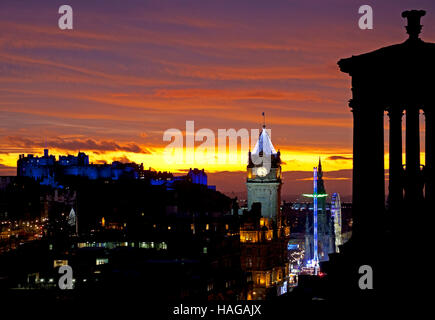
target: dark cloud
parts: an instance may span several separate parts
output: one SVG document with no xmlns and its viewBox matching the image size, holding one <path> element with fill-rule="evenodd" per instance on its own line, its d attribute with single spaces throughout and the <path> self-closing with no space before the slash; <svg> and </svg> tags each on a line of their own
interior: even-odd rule
<svg viewBox="0 0 435 320">
<path fill-rule="evenodd" d="M 121 151 L 137 153 L 152 154 L 149 150 L 141 147 L 135 143 L 119 144 L 111 140 L 107 140 L 97 141 L 93 139 L 86 139 L 82 140 L 76 139 L 65 139 L 59 138 L 48 140 L 46 144 L 45 141 L 34 141 L 28 138 L 10 136 L 8 138 L 10 142 L 14 144 L 15 147 L 19 147 L 23 149 L 40 148 L 47 146 L 50 148 L 54 148 L 66 150 L 72 150 L 93 151 L 97 153 L 102 153 L 110 151 Z"/>
<path fill-rule="evenodd" d="M 123 163 L 130 163 L 134 162 L 132 161 L 127 157 L 125 155 L 121 157 L 116 157 L 111 160 L 116 161 Z"/>
<path fill-rule="evenodd" d="M 350 160 L 354 159 L 352 157 L 338 156 L 330 156 L 325 160 L 334 160 L 332 161 L 339 160 Z"/>
</svg>

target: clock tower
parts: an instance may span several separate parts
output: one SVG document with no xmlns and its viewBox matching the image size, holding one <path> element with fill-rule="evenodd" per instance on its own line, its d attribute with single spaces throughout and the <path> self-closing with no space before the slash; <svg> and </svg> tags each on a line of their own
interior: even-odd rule
<svg viewBox="0 0 435 320">
<path fill-rule="evenodd" d="M 281 178 L 281 165 L 280 152 L 275 150 L 272 144 L 269 133 L 264 124 L 258 140 L 252 152 L 249 150 L 249 162 L 247 168 L 247 188 L 248 210 L 251 210 L 254 203 L 261 203 L 261 217 L 268 218 L 274 220 L 279 226 L 280 222 L 281 187 L 282 183 Z"/>
</svg>

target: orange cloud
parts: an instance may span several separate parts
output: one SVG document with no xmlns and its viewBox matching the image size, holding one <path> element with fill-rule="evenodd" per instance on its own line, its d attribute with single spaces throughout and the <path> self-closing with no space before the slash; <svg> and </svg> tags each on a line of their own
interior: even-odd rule
<svg viewBox="0 0 435 320">
<path fill-rule="evenodd" d="M 45 141 L 31 140 L 33 139 L 17 136 L 6 137 L 12 145 L 17 148 L 22 148 L 23 150 L 30 149 L 41 148 L 44 146 L 48 146 L 60 150 L 75 151 L 79 150 L 86 151 L 92 151 L 96 153 L 114 151 L 121 151 L 145 154 L 151 154 L 150 150 L 139 146 L 133 143 L 120 144 L 116 142 L 104 140 L 102 141 L 96 141 L 93 139 L 85 139 L 83 140 L 58 138 Z"/>
</svg>

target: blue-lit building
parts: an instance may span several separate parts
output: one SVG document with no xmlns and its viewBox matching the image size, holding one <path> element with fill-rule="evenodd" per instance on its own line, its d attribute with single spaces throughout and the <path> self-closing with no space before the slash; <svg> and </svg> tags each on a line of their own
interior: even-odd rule
<svg viewBox="0 0 435 320">
<path fill-rule="evenodd" d="M 137 179 L 143 169 L 143 164 L 139 165 L 134 163 L 121 163 L 116 161 L 111 164 L 95 164 L 89 163 L 89 156 L 80 151 L 77 156 L 69 155 L 63 156 L 62 154 L 57 161 L 55 155 L 50 155 L 48 149 L 44 149 L 44 155 L 40 157 L 32 154 L 25 155 L 21 154 L 17 162 L 17 176 L 26 177 L 30 177 L 40 181 L 44 185 L 50 185 L 54 187 L 59 187 L 58 179 L 63 176 L 75 176 L 84 177 L 92 180 L 101 179 L 119 180 L 122 177 Z"/>
<path fill-rule="evenodd" d="M 208 185 L 208 179 L 204 169 L 193 168 L 195 169 L 190 168 L 187 175 L 181 176 L 174 176 L 170 173 L 164 172 L 159 172 L 150 179 L 150 183 L 153 185 L 164 186 L 168 189 L 172 189 L 175 182 L 182 181 L 188 181 L 194 184 L 197 184 L 205 186 L 209 189 L 216 190 L 216 186 Z"/>
<path fill-rule="evenodd" d="M 200 170 L 196 168 L 193 169 L 193 171 L 191 167 L 187 175 L 190 179 L 191 179 L 192 183 L 204 185 L 207 185 L 207 175 L 204 170 L 205 169 Z"/>
<path fill-rule="evenodd" d="M 39 181 L 43 185 L 48 185 L 54 187 L 61 187 L 59 184 L 59 178 L 66 176 L 74 176 L 87 178 L 91 180 L 104 179 L 108 180 L 131 179 L 140 179 L 149 180 L 151 185 L 160 185 L 170 189 L 176 181 L 189 181 L 193 183 L 206 186 L 210 189 L 215 189 L 215 186 L 207 186 L 207 175 L 204 169 L 200 170 L 196 168 L 192 169 L 184 176 L 174 176 L 169 172 L 158 172 L 151 169 L 144 171 L 143 164 L 129 163 L 123 163 L 115 161 L 110 164 L 94 164 L 89 162 L 89 156 L 83 152 L 79 152 L 77 156 L 71 155 L 60 155 L 57 161 L 55 155 L 50 155 L 48 149 L 44 149 L 44 155 L 40 157 L 32 154 L 25 155 L 21 154 L 17 162 L 17 176 L 26 177 L 30 177 Z"/>
</svg>

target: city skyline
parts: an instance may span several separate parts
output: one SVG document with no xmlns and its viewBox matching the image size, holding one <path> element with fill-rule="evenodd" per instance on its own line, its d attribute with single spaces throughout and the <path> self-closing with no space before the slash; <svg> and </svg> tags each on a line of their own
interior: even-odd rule
<svg viewBox="0 0 435 320">
<path fill-rule="evenodd" d="M 39 3 L 5 0 L 0 5 L 0 253 L 0 289 L 9 302 L 78 306 L 77 310 L 90 311 L 86 305 L 109 311 L 118 305 L 125 314 L 134 305 L 160 319 L 189 315 L 230 315 L 253 316 L 251 306 L 264 318 L 278 318 L 299 310 L 305 313 L 320 302 L 340 306 L 364 307 L 380 303 L 385 310 L 408 296 L 428 298 L 425 286 L 432 275 L 413 266 L 409 257 L 421 257 L 430 250 L 431 224 L 422 220 L 435 201 L 435 118 L 432 76 L 435 72 L 435 2 L 386 0 L 379 4 L 339 0 L 329 2 L 280 0 L 269 3 L 263 0 L 193 0 L 164 2 L 155 0 L 78 0 L 69 4 L 55 0 Z M 323 318 L 329 311 L 321 308 Z"/>
<path fill-rule="evenodd" d="M 352 114 L 344 102 L 349 99 L 350 80 L 337 69 L 337 58 L 376 48 L 386 43 L 404 42 L 406 36 L 400 14 L 406 6 L 421 6 L 432 12 L 434 5 L 427 1 L 398 3 L 391 1 L 374 5 L 374 30 L 360 30 L 357 25 L 359 3 L 352 1 L 313 5 L 278 1 L 272 6 L 263 2 L 213 3 L 188 2 L 169 6 L 155 2 L 141 3 L 131 0 L 128 5 L 107 1 L 103 5 L 76 3 L 74 7 L 75 26 L 73 31 L 60 31 L 57 26 L 57 8 L 55 0 L 34 5 L 5 1 L 0 6 L 8 7 L 0 13 L 3 33 L 0 44 L 0 58 L 2 62 L 0 117 L 0 174 L 9 175 L 15 172 L 16 161 L 21 153 L 41 153 L 46 145 L 53 154 L 75 154 L 80 150 L 85 151 L 93 162 L 120 160 L 141 163 L 146 167 L 177 172 L 193 167 L 205 168 L 228 191 L 243 176 L 243 164 L 212 167 L 203 162 L 178 166 L 165 164 L 162 160 L 163 149 L 168 144 L 162 140 L 164 130 L 172 128 L 184 130 L 185 120 L 194 120 L 196 129 L 209 128 L 217 133 L 218 128 L 257 129 L 262 125 L 261 112 L 265 111 L 267 126 L 272 129 L 274 142 L 282 152 L 284 181 L 292 183 L 291 190 L 285 191 L 291 183 L 285 183 L 283 193 L 296 194 L 306 188 L 296 189 L 297 182 L 304 183 L 320 155 L 323 161 L 327 183 L 334 183 L 342 194 L 350 194 L 350 171 L 352 167 Z M 435 38 L 433 18 L 425 17 L 423 35 L 428 42 Z"/>
</svg>

